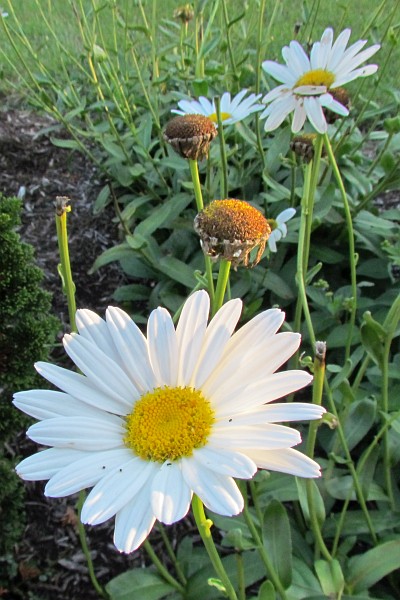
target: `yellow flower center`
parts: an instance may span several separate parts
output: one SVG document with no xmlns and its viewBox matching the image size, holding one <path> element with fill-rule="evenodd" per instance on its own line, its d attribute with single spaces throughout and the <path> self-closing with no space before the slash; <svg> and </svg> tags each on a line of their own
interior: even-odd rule
<svg viewBox="0 0 400 600">
<path fill-rule="evenodd" d="M 307 72 L 300 77 L 297 81 L 294 87 L 307 86 L 325 86 L 329 89 L 330 86 L 334 83 L 335 79 L 334 74 L 330 72 L 323 69 L 316 69 Z"/>
<path fill-rule="evenodd" d="M 226 112 L 222 112 L 221 115 L 221 121 L 223 122 L 228 119 L 231 118 L 232 115 L 231 114 Z M 209 114 L 208 118 L 215 123 L 218 123 L 218 120 L 217 113 L 214 113 L 210 115 Z"/>
<path fill-rule="evenodd" d="M 143 395 L 136 403 L 132 412 L 127 418 L 126 426 L 127 432 L 124 439 L 124 443 L 143 459 L 162 463 L 166 460 L 173 461 L 183 457 L 191 456 L 194 449 L 205 446 L 213 424 L 215 420 L 214 413 L 209 402 L 200 391 L 187 387 L 166 387 L 157 388 Z"/>
</svg>

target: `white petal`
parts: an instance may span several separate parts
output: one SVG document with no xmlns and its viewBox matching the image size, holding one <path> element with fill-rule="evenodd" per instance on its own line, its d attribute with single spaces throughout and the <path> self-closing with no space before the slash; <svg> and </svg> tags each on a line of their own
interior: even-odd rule
<svg viewBox="0 0 400 600">
<path fill-rule="evenodd" d="M 242 364 L 243 357 L 247 354 L 249 348 L 253 347 L 256 342 L 260 351 L 264 350 L 264 345 L 267 339 L 273 336 L 283 323 L 285 314 L 279 309 L 269 309 L 256 316 L 234 333 L 226 345 L 225 349 L 216 369 L 202 386 L 203 391 L 207 397 L 212 397 L 219 386 L 232 376 L 233 369 L 233 365 L 237 365 Z"/>
<path fill-rule="evenodd" d="M 177 384 L 183 386 L 189 384 L 194 370 L 200 355 L 206 331 L 210 303 L 208 294 L 202 290 L 191 295 L 185 303 L 176 329 L 176 333 L 179 352 L 179 371 Z"/>
<path fill-rule="evenodd" d="M 176 386 L 178 375 L 178 347 L 175 329 L 170 314 L 163 308 L 158 308 L 151 313 L 148 322 L 148 343 L 150 358 L 152 366 L 158 386 Z"/>
<path fill-rule="evenodd" d="M 231 422 L 237 426 L 256 425 L 264 423 L 272 423 L 313 420 L 320 419 L 322 415 L 326 412 L 323 407 L 309 403 L 300 403 L 294 402 L 292 403 L 279 403 L 269 404 L 253 411 L 245 412 L 236 415 L 230 418 Z M 227 424 L 228 417 L 225 417 L 225 420 L 219 418 L 218 422 Z"/>
<path fill-rule="evenodd" d="M 250 479 L 255 473 L 257 468 L 254 462 L 245 455 L 230 450 L 228 451 L 221 448 L 215 448 L 208 446 L 195 450 L 193 454 L 193 458 L 209 469 L 217 473 L 237 478 L 246 479 Z"/>
<path fill-rule="evenodd" d="M 114 537 L 114 544 L 120 552 L 130 553 L 138 548 L 148 536 L 154 524 L 155 520 L 152 510 L 150 500 L 150 488 L 147 484 L 139 493 L 116 514 Z"/>
<path fill-rule="evenodd" d="M 132 404 L 132 398 L 137 397 L 137 391 L 133 384 L 118 364 L 112 360 L 107 356 L 93 344 L 78 334 L 66 334 L 63 339 L 63 342 L 66 352 L 78 367 L 99 390 L 117 400 L 122 399 L 128 406 Z"/>
<path fill-rule="evenodd" d="M 337 101 L 332 98 L 331 94 L 325 94 L 320 97 L 319 100 L 322 106 L 329 108 L 329 110 L 333 111 L 342 116 L 348 116 L 349 110 L 344 106 Z"/>
<path fill-rule="evenodd" d="M 268 239 L 268 246 L 271 252 L 277 252 L 276 240 L 277 236 L 276 232 L 279 230 L 276 230 L 272 232 Z"/>
<path fill-rule="evenodd" d="M 278 215 L 276 220 L 278 224 L 279 225 L 288 221 L 296 214 L 296 209 L 294 208 L 288 208 L 284 210 Z"/>
<path fill-rule="evenodd" d="M 51 448 L 39 452 L 25 459 L 17 465 L 16 470 L 17 474 L 23 479 L 29 481 L 36 481 L 49 479 L 61 469 L 73 462 L 87 455 L 87 453 L 79 450 L 63 448 Z"/>
<path fill-rule="evenodd" d="M 363 77 L 372 75 L 377 71 L 378 67 L 377 65 L 368 65 L 355 70 L 347 74 L 340 77 L 335 83 L 334 87 L 342 86 L 355 79 L 359 77 Z"/>
<path fill-rule="evenodd" d="M 282 98 L 288 95 L 292 95 L 292 91 L 290 87 L 289 89 L 286 83 L 275 88 L 274 88 L 267 94 L 263 97 L 262 102 L 266 104 L 275 100 L 278 98 Z"/>
<path fill-rule="evenodd" d="M 216 375 L 210 382 L 204 385 L 202 389 L 207 396 L 212 398 L 216 406 L 220 406 L 231 397 L 235 397 L 248 387 L 252 381 L 262 380 L 275 371 L 295 353 L 299 346 L 301 338 L 299 334 L 285 332 L 276 334 L 273 338 L 262 339 L 254 339 L 253 343 L 246 347 L 241 344 L 237 351 L 230 356 L 223 369 L 219 369 Z"/>
<path fill-rule="evenodd" d="M 351 29 L 347 28 L 341 32 L 333 45 L 330 55 L 328 63 L 327 68 L 330 72 L 334 67 L 333 61 L 337 61 L 336 64 L 339 64 L 342 59 L 343 55 L 351 34 Z"/>
<path fill-rule="evenodd" d="M 112 415 L 106 415 L 104 419 L 84 417 L 61 417 L 50 419 L 36 423 L 29 428 L 27 432 L 28 437 L 34 441 L 41 444 L 61 448 L 70 448 L 80 450 L 104 450 L 119 447 L 123 444 L 123 438 L 125 431 L 122 422 L 118 423 Z"/>
<path fill-rule="evenodd" d="M 315 43 L 311 51 L 310 58 L 311 65 L 312 69 L 326 69 L 331 53 L 333 38 L 333 28 L 327 28 L 324 32 L 319 43 Z"/>
<path fill-rule="evenodd" d="M 131 410 L 133 402 L 126 403 L 122 398 L 111 397 L 94 386 L 87 377 L 49 363 L 39 362 L 35 364 L 36 370 L 46 379 L 62 390 L 74 397 L 92 406 L 100 409 L 118 414 L 127 415 Z"/>
<path fill-rule="evenodd" d="M 123 465 L 114 469 L 105 477 L 100 480 L 93 488 L 89 494 L 83 506 L 81 516 L 82 522 L 93 525 L 102 523 L 112 517 L 133 499 L 150 478 L 160 467 L 154 463 L 144 461 L 138 457 L 135 457 Z"/>
<path fill-rule="evenodd" d="M 171 462 L 167 461 L 156 474 L 152 482 L 151 489 L 151 500 L 152 510 L 156 518 L 161 522 L 165 524 L 171 524 L 183 518 L 189 510 L 192 496 L 192 492 L 182 475 L 179 463 Z"/>
<path fill-rule="evenodd" d="M 304 125 L 307 116 L 305 111 L 303 102 L 299 100 L 296 104 L 293 117 L 291 128 L 292 132 L 296 133 L 300 131 Z"/>
<path fill-rule="evenodd" d="M 327 129 L 327 125 L 323 111 L 321 105 L 317 99 L 312 97 L 304 98 L 304 106 L 309 120 L 313 127 L 320 133 L 326 133 Z"/>
<path fill-rule="evenodd" d="M 224 476 L 205 468 L 204 466 L 189 458 L 190 459 L 182 459 L 182 473 L 189 487 L 191 487 L 207 508 L 218 514 L 226 516 L 232 516 L 238 514 L 243 508 L 244 503 L 243 498 L 233 478 Z"/>
<path fill-rule="evenodd" d="M 105 321 L 93 311 L 86 309 L 79 309 L 76 313 L 76 324 L 80 335 L 91 342 L 113 360 L 118 363 L 119 357 Z"/>
<path fill-rule="evenodd" d="M 230 338 L 240 317 L 242 306 L 242 302 L 238 299 L 233 299 L 224 304 L 211 321 L 206 331 L 202 351 L 192 379 L 191 386 L 197 389 L 201 388 L 204 382 L 218 363 L 226 345 Z"/>
<path fill-rule="evenodd" d="M 314 477 L 318 477 L 321 475 L 319 465 L 313 460 L 296 450 L 289 448 L 290 449 L 271 450 L 273 451 L 263 450 L 253 450 L 246 451 L 247 455 L 256 463 L 259 468 L 271 470 L 307 478 Z"/>
<path fill-rule="evenodd" d="M 296 80 L 291 72 L 288 67 L 275 62 L 267 60 L 262 63 L 262 67 L 264 71 L 273 77 L 274 79 L 291 87 L 293 86 Z"/>
<path fill-rule="evenodd" d="M 72 462 L 61 469 L 50 479 L 45 488 L 45 495 L 49 497 L 62 497 L 67 496 L 94 485 L 114 468 L 127 462 L 131 459 L 132 453 L 126 448 L 120 448 L 101 452 L 91 452 L 80 458 Z"/>
<path fill-rule="evenodd" d="M 296 41 L 292 41 L 289 46 L 282 49 L 282 54 L 288 66 L 292 71 L 298 79 L 303 73 L 304 73 L 310 69 L 310 61 L 306 53 L 301 45 Z"/>
<path fill-rule="evenodd" d="M 269 116 L 266 121 L 264 127 L 265 131 L 271 131 L 279 127 L 284 120 L 296 107 L 298 100 L 292 95 L 290 95 L 282 99 L 275 100 L 270 106 L 271 111 Z"/>
<path fill-rule="evenodd" d="M 301 441 L 300 433 L 296 430 L 282 425 L 268 424 L 237 427 L 233 421 L 230 423 L 223 423 L 222 425 L 218 422 L 214 424 L 213 430 L 208 439 L 210 445 L 227 449 L 234 449 L 241 452 L 250 448 L 262 448 L 268 450 L 286 448 L 299 444 Z"/>
<path fill-rule="evenodd" d="M 156 379 L 150 364 L 147 341 L 145 337 L 137 326 L 127 314 L 119 308 L 109 307 L 106 314 L 108 328 L 113 338 L 119 354 L 120 360 L 124 365 L 126 372 L 141 394 L 153 389 L 156 385 Z"/>
<path fill-rule="evenodd" d="M 101 411 L 65 393 L 49 390 L 31 390 L 27 391 L 19 392 L 14 395 L 13 404 L 20 410 L 36 419 L 41 420 L 62 416 L 89 416 L 94 417 L 101 416 Z"/>
<path fill-rule="evenodd" d="M 289 370 L 289 371 L 272 374 L 262 377 L 258 377 L 253 381 L 243 382 L 242 386 L 235 389 L 230 389 L 228 384 L 213 395 L 212 400 L 214 408 L 218 419 L 224 416 L 234 418 L 235 413 L 240 413 L 248 410 L 250 411 L 294 392 L 308 385 L 312 380 L 312 376 L 305 371 L 299 370 Z"/>
</svg>

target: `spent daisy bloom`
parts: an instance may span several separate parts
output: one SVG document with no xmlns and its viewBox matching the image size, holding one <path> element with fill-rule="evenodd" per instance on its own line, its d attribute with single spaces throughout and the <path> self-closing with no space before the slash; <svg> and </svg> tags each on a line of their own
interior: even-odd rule
<svg viewBox="0 0 400 600">
<path fill-rule="evenodd" d="M 253 113 L 264 109 L 264 105 L 256 102 L 261 98 L 262 94 L 257 95 L 253 93 L 244 99 L 244 97 L 247 93 L 247 89 L 243 89 L 232 98 L 230 93 L 226 92 L 221 96 L 220 103 L 221 118 L 224 125 L 232 124 L 244 119 Z M 200 114 L 209 118 L 217 125 L 217 113 L 214 99 L 210 101 L 207 97 L 200 96 L 198 100 L 189 100 L 183 99 L 178 102 L 179 110 L 174 109 L 171 112 L 181 115 L 194 114 Z"/>
<path fill-rule="evenodd" d="M 271 403 L 309 384 L 312 376 L 303 370 L 276 371 L 299 347 L 301 335 L 289 332 L 277 333 L 285 315 L 278 309 L 266 310 L 233 333 L 243 307 L 239 298 L 227 302 L 208 324 L 209 298 L 205 291 L 198 291 L 186 300 L 176 330 L 169 312 L 162 308 L 155 309 L 149 317 L 146 337 L 123 310 L 109 306 L 105 321 L 90 310 L 77 310 L 76 320 L 79 333 L 65 334 L 63 342 L 67 353 L 79 369 L 80 373 L 41 361 L 35 365 L 38 372 L 62 391 L 34 390 L 16 393 L 13 404 L 39 421 L 28 429 L 27 436 L 38 444 L 51 447 L 24 459 L 17 467 L 18 474 L 25 480 L 48 480 L 44 494 L 50 497 L 63 497 L 91 487 L 81 512 L 82 522 L 93 525 L 102 523 L 115 516 L 114 542 L 119 551 L 130 553 L 146 539 L 156 519 L 165 524 L 172 524 L 186 516 L 194 493 L 213 512 L 226 516 L 237 515 L 245 503 L 234 478 L 251 479 L 259 467 L 308 478 L 321 475 L 318 464 L 294 448 L 301 440 L 298 430 L 279 424 L 290 421 L 319 419 L 325 410 L 319 406 L 306 403 Z"/>
<path fill-rule="evenodd" d="M 294 208 L 288 208 L 283 211 L 274 219 L 267 219 L 272 231 L 268 239 L 268 246 L 271 252 L 277 252 L 277 248 L 276 243 L 287 235 L 287 229 L 286 222 L 288 221 L 295 215 L 296 211 Z"/>
<path fill-rule="evenodd" d="M 323 134 L 328 130 L 323 108 L 343 116 L 348 116 L 349 109 L 340 101 L 341 97 L 336 91 L 354 79 L 371 75 L 377 71 L 377 65 L 372 64 L 361 67 L 359 66 L 379 50 L 380 45 L 376 44 L 362 51 L 367 41 L 361 39 L 346 49 L 351 33 L 350 29 L 343 30 L 333 44 L 333 28 L 326 28 L 320 41 L 314 43 L 309 57 L 297 41 L 293 41 L 282 49 L 282 55 L 286 65 L 267 60 L 262 63 L 263 70 L 282 84 L 271 90 L 261 101 L 268 105 L 260 117 L 266 118 L 265 131 L 271 131 L 277 128 L 289 114 L 293 112 L 292 131 L 297 133 L 303 126 L 307 118 L 316 131 Z"/>
</svg>

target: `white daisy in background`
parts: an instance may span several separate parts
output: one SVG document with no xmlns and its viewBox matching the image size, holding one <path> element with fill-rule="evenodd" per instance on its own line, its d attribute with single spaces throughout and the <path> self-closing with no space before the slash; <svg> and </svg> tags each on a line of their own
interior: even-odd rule
<svg viewBox="0 0 400 600">
<path fill-rule="evenodd" d="M 327 28 L 324 32 L 320 41 L 313 44 L 309 58 L 298 41 L 293 41 L 281 50 L 286 66 L 269 60 L 262 63 L 263 70 L 282 84 L 270 91 L 261 101 L 269 106 L 261 113 L 261 118 L 266 118 L 265 131 L 271 131 L 277 128 L 291 112 L 294 112 L 292 123 L 292 132 L 299 132 L 307 118 L 319 134 L 328 131 L 323 109 L 327 109 L 345 117 L 349 114 L 349 110 L 334 98 L 334 90 L 359 77 L 364 77 L 375 73 L 378 67 L 374 64 L 361 67 L 359 66 L 379 50 L 380 44 L 361 51 L 367 40 L 360 40 L 346 49 L 351 30 L 347 29 L 341 32 L 334 44 L 333 41 L 333 29 Z"/>
<path fill-rule="evenodd" d="M 299 347 L 301 335 L 289 332 L 277 333 L 285 315 L 278 309 L 267 310 L 257 316 L 232 335 L 241 313 L 242 303 L 238 298 L 227 302 L 207 326 L 210 299 L 205 291 L 198 291 L 186 301 L 176 331 L 168 311 L 162 308 L 152 311 L 148 322 L 147 339 L 126 313 L 119 308 L 108 307 L 105 321 L 89 310 L 78 310 L 77 315 L 78 334 L 64 335 L 65 350 L 83 374 L 43 362 L 36 363 L 37 371 L 62 391 L 34 390 L 17 393 L 13 402 L 17 407 L 40 421 L 29 428 L 26 435 L 39 444 L 52 447 L 26 458 L 17 467 L 18 474 L 25 480 L 48 480 L 44 493 L 51 497 L 63 497 L 92 486 L 81 511 L 81 521 L 94 526 L 115 516 L 114 543 L 121 552 L 132 552 L 146 539 L 156 519 L 166 524 L 174 523 L 187 515 L 194 492 L 215 513 L 228 516 L 237 514 L 243 509 L 243 498 L 233 478 L 250 479 L 259 467 L 305 477 L 320 476 L 319 464 L 292 448 L 302 440 L 297 430 L 276 423 L 320 418 L 325 411 L 319 406 L 305 403 L 271 404 L 274 400 L 308 385 L 313 377 L 301 369 L 274 373 Z"/>
<path fill-rule="evenodd" d="M 277 248 L 276 243 L 287 235 L 287 229 L 286 222 L 290 220 L 296 213 L 296 210 L 293 208 L 288 208 L 283 211 L 274 219 L 267 219 L 272 231 L 269 237 L 267 242 L 269 248 L 271 252 L 277 252 Z"/>
<path fill-rule="evenodd" d="M 245 100 L 244 98 L 248 89 L 244 89 L 231 99 L 231 94 L 227 91 L 221 96 L 220 105 L 221 116 L 223 124 L 227 125 L 235 123 L 244 119 L 253 113 L 264 109 L 264 105 L 256 102 L 261 98 L 262 94 L 250 94 Z M 208 117 L 217 125 L 217 116 L 215 103 L 214 99 L 211 101 L 201 95 L 198 100 L 182 100 L 177 103 L 180 110 L 173 109 L 171 112 L 181 115 L 194 114 L 199 114 Z"/>
</svg>

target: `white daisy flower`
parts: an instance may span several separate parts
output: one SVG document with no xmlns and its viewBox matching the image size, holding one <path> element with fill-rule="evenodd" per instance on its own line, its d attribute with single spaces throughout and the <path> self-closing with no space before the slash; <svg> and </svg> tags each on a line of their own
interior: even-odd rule
<svg viewBox="0 0 400 600">
<path fill-rule="evenodd" d="M 220 105 L 221 116 L 223 124 L 227 125 L 235 123 L 244 119 L 254 112 L 264 109 L 264 105 L 256 103 L 263 94 L 250 94 L 245 100 L 244 97 L 247 93 L 247 89 L 243 89 L 235 96 L 231 100 L 231 94 L 227 91 L 221 96 Z M 177 103 L 180 110 L 173 109 L 171 112 L 181 115 L 194 114 L 199 114 L 208 117 L 217 125 L 217 116 L 215 103 L 214 99 L 211 101 L 201 95 L 198 100 L 182 100 Z"/>
<path fill-rule="evenodd" d="M 277 248 L 276 243 L 287 235 L 287 229 L 286 222 L 290 220 L 296 213 L 296 210 L 293 208 L 288 208 L 283 211 L 274 219 L 268 219 L 268 223 L 270 224 L 272 231 L 268 239 L 268 246 L 271 252 L 277 252 Z"/>
<path fill-rule="evenodd" d="M 332 28 L 326 28 L 320 41 L 314 43 L 309 57 L 297 41 L 293 41 L 282 49 L 282 54 L 287 66 L 268 60 L 261 65 L 266 72 L 282 84 L 272 90 L 263 98 L 262 103 L 269 104 L 260 117 L 266 118 L 265 131 L 271 131 L 277 128 L 290 113 L 294 112 L 292 123 L 292 132 L 299 132 L 307 118 L 318 133 L 324 133 L 328 130 L 323 107 L 345 117 L 349 114 L 349 110 L 334 98 L 334 90 L 359 77 L 364 77 L 375 73 L 378 67 L 374 64 L 361 67 L 359 66 L 379 50 L 380 44 L 361 51 L 367 40 L 360 40 L 346 49 L 351 30 L 347 29 L 341 32 L 334 44 Z"/>
<path fill-rule="evenodd" d="M 194 492 L 211 511 L 227 516 L 239 514 L 243 507 L 243 498 L 233 478 L 250 479 L 258 468 L 275 470 L 303 477 L 320 476 L 319 464 L 292 448 L 302 440 L 296 430 L 277 423 L 321 418 L 324 408 L 304 403 L 274 404 L 270 403 L 311 383 L 312 376 L 301 370 L 274 373 L 299 347 L 301 335 L 289 332 L 277 333 L 285 316 L 278 308 L 264 311 L 233 334 L 243 303 L 237 299 L 227 302 L 207 326 L 209 299 L 207 292 L 198 291 L 186 301 L 176 330 L 168 312 L 160 307 L 150 314 L 146 338 L 126 313 L 119 308 L 108 307 L 105 321 L 89 310 L 78 310 L 77 315 L 78 334 L 64 335 L 65 350 L 82 373 L 41 362 L 36 364 L 37 371 L 62 391 L 34 390 L 17 393 L 13 402 L 17 407 L 40 421 L 29 428 L 26 435 L 39 444 L 52 447 L 25 459 L 17 467 L 18 474 L 25 480 L 48 480 L 44 493 L 50 497 L 63 497 L 92 486 L 81 511 L 82 523 L 99 524 L 115 516 L 114 543 L 121 552 L 132 552 L 146 539 L 156 519 L 166 524 L 174 523 L 187 515 Z"/>
</svg>

